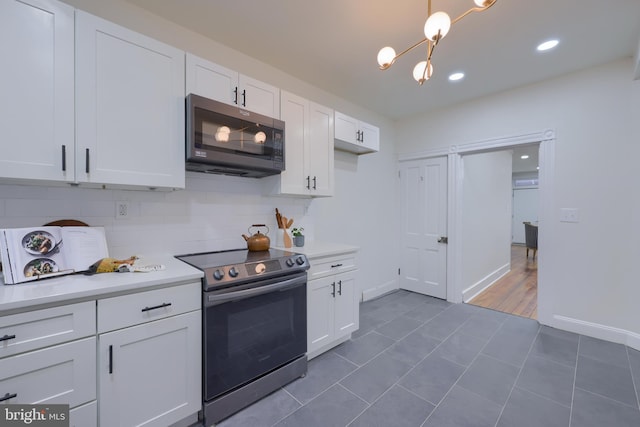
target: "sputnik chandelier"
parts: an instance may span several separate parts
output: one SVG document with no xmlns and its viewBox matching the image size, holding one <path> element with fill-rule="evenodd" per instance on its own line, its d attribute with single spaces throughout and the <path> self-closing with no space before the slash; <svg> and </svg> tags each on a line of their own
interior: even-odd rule
<svg viewBox="0 0 640 427">
<path fill-rule="evenodd" d="M 451 26 L 466 16 L 473 12 L 482 12 L 495 4 L 497 0 L 474 0 L 476 6 L 468 10 L 452 21 L 446 12 L 439 11 L 432 14 L 431 7 L 431 0 L 428 0 L 428 16 L 424 26 L 424 30 L 425 38 L 398 54 L 395 51 L 392 47 L 385 47 L 380 50 L 377 57 L 378 62 L 381 70 L 385 70 L 395 63 L 398 58 L 417 47 L 427 43 L 427 48 L 426 61 L 419 62 L 413 69 L 413 78 L 421 85 L 432 76 L 433 68 L 431 61 L 434 49 L 442 39 L 446 36 L 449 31 Z"/>
</svg>

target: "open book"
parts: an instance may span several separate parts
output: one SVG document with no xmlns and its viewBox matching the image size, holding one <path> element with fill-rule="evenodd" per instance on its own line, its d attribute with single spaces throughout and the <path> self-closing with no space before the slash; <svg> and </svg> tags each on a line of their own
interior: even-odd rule
<svg viewBox="0 0 640 427">
<path fill-rule="evenodd" d="M 45 227 L 32 228 L 0 229 L 0 253 L 5 284 L 14 284 L 87 270 L 93 264 L 97 261 L 108 256 L 108 251 L 104 228 L 100 227 Z"/>
</svg>

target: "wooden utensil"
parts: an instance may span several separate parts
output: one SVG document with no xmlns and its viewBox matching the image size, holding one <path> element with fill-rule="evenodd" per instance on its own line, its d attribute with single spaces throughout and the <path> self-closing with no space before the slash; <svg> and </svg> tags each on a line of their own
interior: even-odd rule
<svg viewBox="0 0 640 427">
<path fill-rule="evenodd" d="M 294 220 L 292 217 L 291 219 L 289 219 L 286 225 L 287 230 L 288 229 L 291 228 L 292 225 Z"/>
<path fill-rule="evenodd" d="M 278 208 L 275 209 L 276 213 L 276 219 L 278 227 L 279 228 L 284 228 L 283 222 L 282 221 L 282 217 L 278 209 Z"/>
<path fill-rule="evenodd" d="M 286 231 L 283 231 L 283 243 L 285 248 L 291 248 L 292 246 L 292 240 L 290 236 L 288 231 L 284 230 Z"/>
</svg>

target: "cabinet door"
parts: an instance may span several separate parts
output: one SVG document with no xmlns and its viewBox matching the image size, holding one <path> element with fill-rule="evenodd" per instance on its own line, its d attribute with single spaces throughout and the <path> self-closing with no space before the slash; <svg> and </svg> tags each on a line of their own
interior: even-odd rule
<svg viewBox="0 0 640 427">
<path fill-rule="evenodd" d="M 274 86 L 268 84 L 240 74 L 238 84 L 238 105 L 243 107 L 250 111 L 270 117 L 279 119 L 280 93 L 279 89 Z"/>
<path fill-rule="evenodd" d="M 2 77 L 0 81 L 0 165 L 0 177 L 7 178 L 74 181 L 74 50 L 74 8 L 54 0 L 3 0 L 0 4 L 0 50 L 2 58 Z"/>
<path fill-rule="evenodd" d="M 70 410 L 69 417 L 69 427 L 97 427 L 97 401 L 94 401 L 76 408 Z"/>
<path fill-rule="evenodd" d="M 184 152 L 185 148 L 184 52 L 84 12 L 77 11 L 76 16 L 76 172 L 78 181 L 90 183 L 172 188 L 185 188 Z"/>
<path fill-rule="evenodd" d="M 238 72 L 229 69 L 191 54 L 186 53 L 186 94 L 193 93 L 211 99 L 231 105 L 237 105 L 236 91 L 238 86 Z"/>
<path fill-rule="evenodd" d="M 305 155 L 305 145 L 307 137 L 307 132 L 308 108 L 309 104 L 307 100 L 296 95 L 282 91 L 281 118 L 285 123 L 285 170 L 280 175 L 280 192 L 286 194 L 308 195 L 307 182 L 308 156 Z"/>
<path fill-rule="evenodd" d="M 347 335 L 358 329 L 359 325 L 359 300 L 355 278 L 355 272 L 349 272 L 347 273 L 339 274 L 335 276 L 336 290 L 335 305 L 335 338 L 337 339 Z"/>
<path fill-rule="evenodd" d="M 360 122 L 360 129 L 362 132 L 362 153 L 373 152 L 379 151 L 379 128 L 370 124 L 364 122 Z"/>
<path fill-rule="evenodd" d="M 99 426 L 168 426 L 201 410 L 201 311 L 195 311 L 180 315 L 100 335 L 98 347 L 99 411 Z"/>
<path fill-rule="evenodd" d="M 334 339 L 334 297 L 332 294 L 334 281 L 332 277 L 309 281 L 307 288 L 307 352 L 311 353 L 329 343 Z"/>
<path fill-rule="evenodd" d="M 357 137 L 359 130 L 358 120 L 338 112 L 335 112 L 335 138 L 342 141 L 353 144 L 359 144 Z"/>
<path fill-rule="evenodd" d="M 333 152 L 334 142 L 333 110 L 329 108 L 311 102 L 309 105 L 309 127 L 307 145 L 306 143 L 309 169 L 309 174 L 312 178 L 312 187 L 311 194 L 317 196 L 333 196 L 334 154 Z"/>
<path fill-rule="evenodd" d="M 96 337 L 89 338 L 8 357 L 0 360 L 0 396 L 15 395 L 15 397 L 4 402 L 14 404 L 69 404 L 71 408 L 96 399 Z"/>
</svg>

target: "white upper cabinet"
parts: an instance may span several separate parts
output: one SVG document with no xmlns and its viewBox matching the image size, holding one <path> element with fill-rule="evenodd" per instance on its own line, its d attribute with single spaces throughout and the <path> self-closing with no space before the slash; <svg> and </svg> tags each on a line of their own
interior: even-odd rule
<svg viewBox="0 0 640 427">
<path fill-rule="evenodd" d="M 253 112 L 274 118 L 280 118 L 280 91 L 276 87 L 254 79 L 227 68 L 191 54 L 187 53 L 186 60 L 186 94 L 192 93 L 227 104 L 241 107 Z"/>
<path fill-rule="evenodd" d="M 335 111 L 335 148 L 340 150 L 347 151 L 359 154 L 365 154 L 379 151 L 379 129 L 380 128 Z"/>
<path fill-rule="evenodd" d="M 266 178 L 271 193 L 298 196 L 333 196 L 334 159 L 333 154 L 333 110 L 282 90 L 281 97 L 281 118 L 285 123 L 285 170 L 280 175 Z"/>
<path fill-rule="evenodd" d="M 0 133 L 0 178 L 70 181 L 74 179 L 74 9 L 63 3 L 47 0 L 1 0 L 0 5 L 0 56 L 2 60 L 2 77 L 0 81 Z"/>
<path fill-rule="evenodd" d="M 184 52 L 175 48 L 82 11 L 76 12 L 76 180 L 85 183 L 142 186 L 150 188 L 184 188 L 185 184 L 185 130 Z"/>
</svg>

